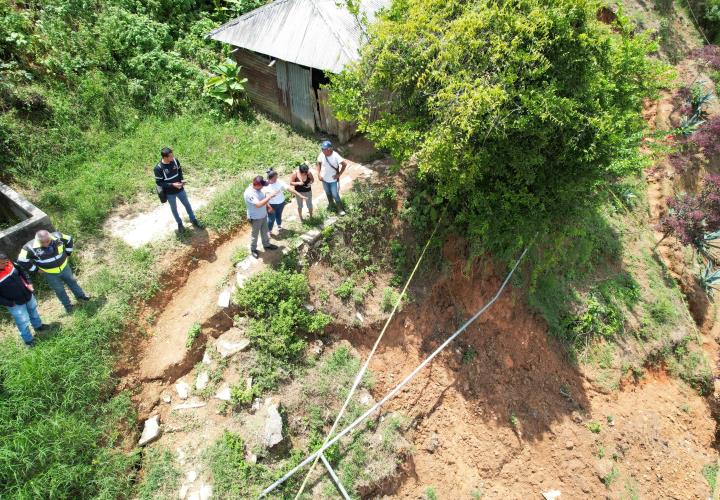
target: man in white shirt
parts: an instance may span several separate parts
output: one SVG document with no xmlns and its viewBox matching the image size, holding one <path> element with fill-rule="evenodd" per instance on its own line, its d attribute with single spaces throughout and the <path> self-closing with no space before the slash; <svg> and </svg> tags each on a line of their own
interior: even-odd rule
<svg viewBox="0 0 720 500">
<path fill-rule="evenodd" d="M 275 250 L 279 247 L 270 243 L 268 224 L 268 216 L 267 205 L 278 193 L 274 190 L 266 194 L 262 190 L 267 184 L 262 176 L 256 176 L 253 181 L 244 192 L 244 198 L 247 210 L 247 217 L 251 224 L 251 237 L 250 248 L 251 254 L 254 258 L 258 258 L 257 246 L 258 234 L 260 234 L 264 249 L 269 250 Z"/>
<path fill-rule="evenodd" d="M 331 207 L 334 205 L 338 211 L 339 215 L 345 215 L 341 199 L 339 193 L 339 185 L 340 177 L 348 166 L 346 161 L 338 153 L 334 151 L 331 141 L 323 141 L 321 144 L 321 152 L 317 159 L 317 169 L 318 175 L 322 181 L 322 184 L 329 203 Z"/>
</svg>

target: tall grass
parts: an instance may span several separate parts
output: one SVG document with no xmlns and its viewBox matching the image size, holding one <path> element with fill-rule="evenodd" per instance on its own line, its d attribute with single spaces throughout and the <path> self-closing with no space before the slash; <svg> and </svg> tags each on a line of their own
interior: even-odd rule
<svg viewBox="0 0 720 500">
<path fill-rule="evenodd" d="M 289 128 L 261 117 L 255 123 L 236 120 L 218 121 L 210 117 L 186 115 L 168 118 L 149 117 L 128 130 L 116 133 L 87 132 L 85 148 L 63 157 L 37 177 L 24 180 L 39 192 L 38 204 L 51 213 L 57 226 L 68 232 L 97 233 L 112 207 L 120 202 L 133 200 L 142 191 L 150 192 L 155 188 L 152 169 L 159 159 L 159 150 L 165 146 L 172 147 L 182 164 L 185 175 L 191 183 L 201 177 L 209 176 L 221 183 L 231 180 L 244 173 L 263 174 L 270 166 L 287 168 L 316 154 L 316 144 L 310 139 L 300 136 Z"/>
<path fill-rule="evenodd" d="M 112 343 L 122 331 L 133 311 L 133 304 L 155 288 L 156 281 L 152 255 L 148 249 L 132 250 L 122 246 L 110 249 L 116 264 L 97 274 L 88 285 L 88 290 L 108 292 L 104 299 L 77 310 L 71 320 L 30 351 L 20 347 L 13 336 L 0 342 L 0 498 L 120 498 L 126 496 L 132 479 L 131 468 L 138 458 L 136 453 L 127 454 L 113 448 L 123 437 L 121 422 L 132 422 L 132 406 L 125 397 L 112 398 L 114 386 L 111 376 Z"/>
</svg>

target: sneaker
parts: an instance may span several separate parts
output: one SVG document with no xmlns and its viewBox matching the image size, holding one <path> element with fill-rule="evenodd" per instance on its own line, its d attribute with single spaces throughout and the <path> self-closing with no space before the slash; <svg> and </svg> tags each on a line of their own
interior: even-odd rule
<svg viewBox="0 0 720 500">
<path fill-rule="evenodd" d="M 34 328 L 35 331 L 38 332 L 44 331 L 48 329 L 49 327 L 48 325 L 44 324 L 43 324 L 38 327 Z"/>
<path fill-rule="evenodd" d="M 83 295 L 85 296 L 77 297 L 78 300 L 85 302 L 87 302 L 91 300 L 91 297 L 87 295 Z"/>
<path fill-rule="evenodd" d="M 343 210 L 340 210 L 339 213 L 340 216 L 345 216 L 346 214 L 347 213 Z"/>
<path fill-rule="evenodd" d="M 67 314 L 72 314 L 74 307 L 72 305 L 68 305 L 70 306 L 65 307 L 65 310 Z"/>
<path fill-rule="evenodd" d="M 277 226 L 278 233 L 284 231 L 284 228 L 280 226 Z"/>
<path fill-rule="evenodd" d="M 35 345 L 35 339 L 34 339 L 29 342 L 26 342 L 24 343 L 26 347 L 31 348 L 33 348 Z"/>
<path fill-rule="evenodd" d="M 250 253 L 253 258 L 258 259 L 259 257 L 259 252 L 258 254 L 257 250 L 252 250 Z"/>
<path fill-rule="evenodd" d="M 202 225 L 198 220 L 196 220 L 191 221 L 191 222 L 194 227 L 198 229 L 203 229 L 204 227 L 203 223 Z"/>
<path fill-rule="evenodd" d="M 263 247 L 265 248 L 263 249 L 268 250 L 277 250 L 279 247 L 277 245 L 271 244 Z"/>
</svg>

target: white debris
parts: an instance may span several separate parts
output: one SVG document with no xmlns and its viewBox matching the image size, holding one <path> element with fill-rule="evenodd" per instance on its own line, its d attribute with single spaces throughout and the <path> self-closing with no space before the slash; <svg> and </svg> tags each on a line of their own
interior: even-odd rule
<svg viewBox="0 0 720 500">
<path fill-rule="evenodd" d="M 205 350 L 202 360 L 203 365 L 204 364 L 208 364 L 208 365 L 212 363 L 212 359 L 207 349 Z"/>
<path fill-rule="evenodd" d="M 172 407 L 172 410 L 180 410 L 191 409 L 200 408 L 206 406 L 206 402 L 189 402 L 191 403 L 186 403 L 178 405 Z"/>
<path fill-rule="evenodd" d="M 356 312 L 356 318 L 361 322 L 365 321 L 364 320 L 363 316 L 360 312 Z"/>
<path fill-rule="evenodd" d="M 187 383 L 182 382 L 175 385 L 176 392 L 177 392 L 180 399 L 184 400 L 188 398 L 190 389 Z"/>
<path fill-rule="evenodd" d="M 172 400 L 172 398 L 170 394 L 166 392 L 163 392 L 161 395 L 161 400 L 165 403 L 170 403 Z"/>
<path fill-rule="evenodd" d="M 225 288 L 219 295 L 217 305 L 221 308 L 225 308 L 229 307 L 232 290 L 232 288 Z"/>
<path fill-rule="evenodd" d="M 561 497 L 561 492 L 558 490 L 551 490 L 547 492 L 543 492 L 542 494 L 545 499 L 546 500 L 556 500 Z"/>
<path fill-rule="evenodd" d="M 200 500 L 209 500 L 212 496 L 212 486 L 207 484 L 203 484 L 200 490 Z"/>
<path fill-rule="evenodd" d="M 196 471 L 195 470 L 191 470 L 186 472 L 186 480 L 189 484 L 190 483 L 194 482 L 197 478 L 198 475 Z"/>
<path fill-rule="evenodd" d="M 236 283 L 238 288 L 242 288 L 243 285 L 247 277 L 243 274 L 239 273 L 237 273 L 236 278 Z"/>
<path fill-rule="evenodd" d="M 138 446 L 143 446 L 159 438 L 161 434 L 159 423 L 159 417 L 160 416 L 156 415 L 145 421 L 143 431 L 138 443 Z"/>
<path fill-rule="evenodd" d="M 196 390 L 200 391 L 204 390 L 207 386 L 209 382 L 209 373 L 206 371 L 202 371 L 198 376 L 196 380 L 195 386 Z"/>
<path fill-rule="evenodd" d="M 216 347 L 222 358 L 226 358 L 232 356 L 237 353 L 246 350 L 250 345 L 250 340 L 245 337 L 243 332 L 240 328 L 233 327 L 219 337 L 216 343 Z"/>
<path fill-rule="evenodd" d="M 266 447 L 270 448 L 281 442 L 283 440 L 282 431 L 282 418 L 279 412 L 279 404 L 272 401 L 272 398 L 267 398 L 265 405 L 265 410 L 267 414 L 264 426 L 263 439 L 263 443 Z"/>
<path fill-rule="evenodd" d="M 180 500 L 184 500 L 186 497 L 189 489 L 189 485 L 185 484 L 183 484 L 180 489 L 179 494 L 179 496 Z"/>
<path fill-rule="evenodd" d="M 219 389 L 215 395 L 215 398 L 224 401 L 230 401 L 231 399 L 231 391 L 230 387 L 226 385 Z"/>
</svg>

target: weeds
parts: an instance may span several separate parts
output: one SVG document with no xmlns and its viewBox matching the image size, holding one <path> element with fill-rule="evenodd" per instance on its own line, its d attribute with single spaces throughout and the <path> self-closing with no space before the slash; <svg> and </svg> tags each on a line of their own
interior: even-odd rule
<svg viewBox="0 0 720 500">
<path fill-rule="evenodd" d="M 464 351 L 462 357 L 462 364 L 466 365 L 471 364 L 477 355 L 477 353 L 473 347 L 472 346 L 468 346 Z"/>
<path fill-rule="evenodd" d="M 597 422 L 593 421 L 589 422 L 586 426 L 590 432 L 594 433 L 595 434 L 599 434 L 601 431 L 601 424 Z"/>
<path fill-rule="evenodd" d="M 603 484 L 609 489 L 613 482 L 617 479 L 619 475 L 619 471 L 616 465 L 613 465 L 611 471 L 605 476 L 602 479 Z"/>
<path fill-rule="evenodd" d="M 400 294 L 395 290 L 393 288 L 387 287 L 383 292 L 381 304 L 381 308 L 383 312 L 387 313 L 391 312 L 395 305 L 400 299 Z"/>
<path fill-rule="evenodd" d="M 435 487 L 430 486 L 426 488 L 425 493 L 425 499 L 428 500 L 437 500 L 437 494 L 434 488 Z"/>
<path fill-rule="evenodd" d="M 138 489 L 138 495 L 141 500 L 166 499 L 176 498 L 181 476 L 181 473 L 175 463 L 173 455 L 169 450 L 150 448 L 146 453 L 143 462 L 144 477 Z"/>
<path fill-rule="evenodd" d="M 249 251 L 247 247 L 241 246 L 236 249 L 233 253 L 231 259 L 233 266 L 246 259 L 249 255 Z"/>
<path fill-rule="evenodd" d="M 703 476 L 708 484 L 711 492 L 715 492 L 717 485 L 718 464 L 716 463 L 704 465 L 702 471 Z"/>
<path fill-rule="evenodd" d="M 347 300 L 352 296 L 355 285 L 355 280 L 352 278 L 347 278 L 343 283 L 334 290 L 334 294 L 339 298 L 343 300 Z"/>
<path fill-rule="evenodd" d="M 195 321 L 186 334 L 186 338 L 185 345 L 186 349 L 191 349 L 195 341 L 199 336 L 201 332 L 201 325 Z"/>
</svg>

